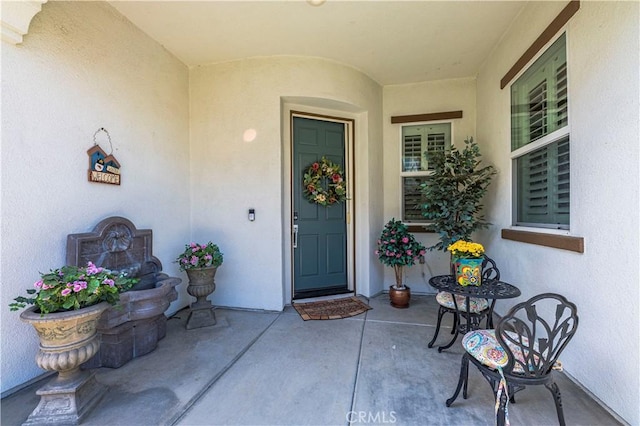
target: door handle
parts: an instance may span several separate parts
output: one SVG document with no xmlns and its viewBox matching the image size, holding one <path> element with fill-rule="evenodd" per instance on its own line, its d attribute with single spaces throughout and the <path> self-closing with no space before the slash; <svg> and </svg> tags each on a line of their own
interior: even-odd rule
<svg viewBox="0 0 640 426">
<path fill-rule="evenodd" d="M 295 224 L 293 226 L 293 247 L 294 249 L 297 248 L 298 242 L 298 226 L 299 225 Z"/>
</svg>

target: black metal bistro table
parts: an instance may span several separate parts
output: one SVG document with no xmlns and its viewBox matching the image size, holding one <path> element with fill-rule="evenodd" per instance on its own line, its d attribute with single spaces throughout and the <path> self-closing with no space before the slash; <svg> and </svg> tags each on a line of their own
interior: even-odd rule
<svg viewBox="0 0 640 426">
<path fill-rule="evenodd" d="M 521 291 L 513 285 L 494 279 L 483 279 L 481 286 L 462 286 L 457 283 L 453 275 L 442 275 L 429 278 L 429 284 L 437 290 L 465 296 L 466 307 L 470 307 L 470 297 L 490 299 L 491 303 L 487 314 L 489 319 L 492 317 L 496 299 L 505 299 L 517 297 L 521 295 Z M 479 329 L 481 319 L 466 312 L 459 309 L 456 299 L 456 297 L 452 297 L 456 312 L 457 319 L 456 324 L 455 334 L 451 341 L 446 345 L 438 347 L 439 352 L 452 346 L 460 333 L 464 334 L 469 331 Z M 463 317 L 467 318 L 465 322 L 462 321 Z"/>
</svg>

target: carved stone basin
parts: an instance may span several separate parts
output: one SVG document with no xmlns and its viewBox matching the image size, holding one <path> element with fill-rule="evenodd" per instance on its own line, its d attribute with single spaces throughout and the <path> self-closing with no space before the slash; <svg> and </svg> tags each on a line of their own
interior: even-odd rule
<svg viewBox="0 0 640 426">
<path fill-rule="evenodd" d="M 129 219 L 118 217 L 110 217 L 99 222 L 91 232 L 67 235 L 67 264 L 71 265 L 86 266 L 89 260 L 96 265 L 113 271 L 126 272 L 129 276 L 140 278 L 139 282 L 130 290 L 121 294 L 119 305 L 108 309 L 100 318 L 97 329 L 101 340 L 101 347 L 98 353 L 83 365 L 85 368 L 104 367 L 118 368 L 133 358 L 147 354 L 155 349 L 159 340 L 166 336 L 166 318 L 164 313 L 172 301 L 177 299 L 177 292 L 175 288 L 183 280 L 162 273 L 162 264 L 152 253 L 152 229 L 138 230 Z"/>
</svg>

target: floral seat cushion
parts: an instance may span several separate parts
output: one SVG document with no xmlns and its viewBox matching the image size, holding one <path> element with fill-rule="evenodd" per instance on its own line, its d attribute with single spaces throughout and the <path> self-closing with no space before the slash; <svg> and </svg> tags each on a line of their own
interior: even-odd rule
<svg viewBox="0 0 640 426">
<path fill-rule="evenodd" d="M 471 313 L 479 313 L 489 308 L 489 303 L 487 299 L 483 298 L 475 298 L 471 297 L 469 300 L 470 310 Z M 436 301 L 442 306 L 451 309 L 455 309 L 452 294 L 447 292 L 439 292 L 436 296 Z M 456 295 L 456 303 L 460 311 L 467 312 L 466 305 L 466 297 L 462 295 Z"/>
<path fill-rule="evenodd" d="M 462 341 L 462 345 L 467 352 L 484 365 L 493 369 L 504 368 L 507 363 L 507 355 L 505 350 L 499 343 L 496 337 L 494 328 L 486 330 L 477 330 L 469 332 L 465 335 Z M 523 363 L 523 357 L 520 348 L 512 344 L 507 343 L 513 354 L 516 359 Z M 517 374 L 524 372 L 521 363 L 515 361 L 512 372 Z"/>
</svg>

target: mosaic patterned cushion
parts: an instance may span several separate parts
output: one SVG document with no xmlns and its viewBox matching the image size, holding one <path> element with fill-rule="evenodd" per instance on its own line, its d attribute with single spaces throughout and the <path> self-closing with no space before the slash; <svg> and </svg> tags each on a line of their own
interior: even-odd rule
<svg viewBox="0 0 640 426">
<path fill-rule="evenodd" d="M 471 310 L 469 311 L 472 313 L 479 313 L 489 308 L 489 303 L 487 299 L 483 298 L 475 298 L 471 297 L 469 302 Z M 453 301 L 452 294 L 447 292 L 440 292 L 436 295 L 436 299 L 439 304 L 447 308 L 451 309 L 455 309 Z M 461 295 L 456 295 L 456 302 L 460 311 L 467 312 L 466 305 L 466 297 Z"/>
<path fill-rule="evenodd" d="M 507 365 L 507 355 L 504 349 L 497 340 L 494 329 L 488 330 L 477 330 L 469 332 L 463 337 L 462 344 L 465 350 L 484 365 L 494 369 L 501 368 Z M 522 353 L 519 348 L 512 344 L 507 343 L 510 347 L 511 351 L 518 360 L 523 361 Z M 518 363 L 514 363 L 513 373 L 524 373 L 522 366 Z"/>
</svg>

